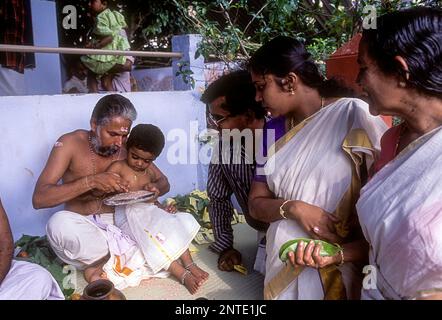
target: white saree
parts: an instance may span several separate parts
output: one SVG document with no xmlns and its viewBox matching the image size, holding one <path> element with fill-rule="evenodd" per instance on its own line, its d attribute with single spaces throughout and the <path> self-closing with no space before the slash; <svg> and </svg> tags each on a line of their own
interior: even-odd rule
<svg viewBox="0 0 442 320">
<path fill-rule="evenodd" d="M 344 238 L 349 235 L 356 216 L 354 206 L 360 186 L 359 177 L 359 168 L 364 163 L 369 167 L 374 159 L 374 155 L 379 149 L 380 138 L 387 128 L 385 124 L 380 118 L 371 116 L 366 103 L 358 99 L 342 98 L 328 105 L 281 137 L 270 150 L 269 157 L 264 169 L 266 174 L 268 187 L 278 198 L 303 201 L 321 208 L 330 213 L 335 212 L 343 221 L 337 226 L 338 232 Z M 284 242 L 299 237 L 310 237 L 294 220 L 279 220 L 271 224 L 267 232 L 267 257 L 264 295 L 266 299 L 335 299 L 341 297 L 338 291 L 343 291 L 346 298 L 357 298 L 360 292 L 361 279 L 358 279 L 355 266 L 349 262 L 345 264 L 337 271 L 335 266 L 320 272 L 313 268 L 295 270 L 289 265 L 284 265 L 279 258 L 279 249 Z M 331 279 L 340 273 L 339 285 Z"/>
<path fill-rule="evenodd" d="M 409 299 L 419 296 L 419 292 L 442 289 L 442 156 L 442 130 L 440 127 L 413 142 L 394 159 L 382 168 L 361 191 L 361 196 L 357 204 L 358 213 L 363 232 L 370 245 L 370 265 L 374 268 L 377 280 L 376 288 L 364 288 L 362 292 L 362 299 Z"/>
</svg>

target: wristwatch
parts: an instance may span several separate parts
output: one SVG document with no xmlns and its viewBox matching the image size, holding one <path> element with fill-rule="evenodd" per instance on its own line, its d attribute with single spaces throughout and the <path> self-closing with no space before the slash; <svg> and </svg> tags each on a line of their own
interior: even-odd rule
<svg viewBox="0 0 442 320">
<path fill-rule="evenodd" d="M 284 219 L 288 219 L 285 214 L 285 209 L 284 211 L 283 206 L 288 202 L 292 200 L 287 200 L 283 202 L 279 209 L 279 212 L 282 218 Z"/>
</svg>

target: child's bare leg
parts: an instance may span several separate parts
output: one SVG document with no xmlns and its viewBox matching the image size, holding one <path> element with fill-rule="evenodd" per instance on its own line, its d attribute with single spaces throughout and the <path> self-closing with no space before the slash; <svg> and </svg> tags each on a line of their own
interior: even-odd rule
<svg viewBox="0 0 442 320">
<path fill-rule="evenodd" d="M 200 268 L 194 263 L 189 250 L 186 250 L 180 257 L 181 260 L 185 269 L 189 270 L 198 280 L 198 282 L 200 285 L 204 283 L 208 278 L 209 274 L 202 269 Z"/>
<path fill-rule="evenodd" d="M 114 91 L 114 89 L 112 83 L 112 75 L 108 74 L 106 74 L 101 77 L 102 87 L 107 91 Z"/>
<path fill-rule="evenodd" d="M 107 276 L 103 269 L 103 267 L 109 259 L 109 255 L 101 259 L 92 265 L 88 266 L 84 271 L 84 277 L 87 282 L 90 283 L 97 280 L 102 279 L 107 279 Z"/>
<path fill-rule="evenodd" d="M 178 281 L 185 285 L 185 286 L 191 294 L 195 294 L 198 290 L 200 286 L 196 277 L 189 271 L 184 268 L 181 264 L 176 261 L 173 261 L 167 271 L 168 271 L 174 276 L 178 279 Z"/>
<path fill-rule="evenodd" d="M 89 90 L 90 93 L 94 93 L 98 92 L 98 83 L 96 79 L 96 75 L 94 73 L 90 72 L 88 72 L 87 81 L 87 83 Z"/>
</svg>

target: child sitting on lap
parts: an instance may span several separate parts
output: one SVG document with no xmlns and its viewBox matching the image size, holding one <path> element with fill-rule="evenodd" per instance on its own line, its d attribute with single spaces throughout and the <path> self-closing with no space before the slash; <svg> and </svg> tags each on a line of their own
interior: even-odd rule
<svg viewBox="0 0 442 320">
<path fill-rule="evenodd" d="M 200 227 L 200 226 L 190 213 L 177 212 L 174 207 L 163 208 L 156 205 L 151 201 L 147 203 L 136 203 L 131 205 L 116 207 L 115 214 L 115 224 L 135 241 L 144 255 L 147 264 L 154 273 L 164 270 L 168 271 L 184 284 L 191 294 L 196 293 L 199 288 L 208 278 L 209 274 L 197 266 L 193 261 L 188 248 Z M 133 128 L 127 141 L 127 159 L 115 162 L 106 170 L 118 174 L 129 183 L 129 191 L 150 190 L 158 191 L 151 183 L 156 180 L 154 171 L 151 167 L 152 163 L 159 155 L 164 147 L 165 139 L 160 129 L 150 124 L 140 124 Z"/>
</svg>

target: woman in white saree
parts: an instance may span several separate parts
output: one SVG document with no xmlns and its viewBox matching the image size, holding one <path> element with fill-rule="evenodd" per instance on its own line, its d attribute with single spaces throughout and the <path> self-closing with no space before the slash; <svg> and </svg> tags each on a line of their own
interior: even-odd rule
<svg viewBox="0 0 442 320">
<path fill-rule="evenodd" d="M 257 91 L 256 99 L 261 102 L 273 118 L 266 126 L 267 130 L 275 129 L 276 144 L 264 140 L 264 153 L 268 150 L 266 165 L 257 168 L 257 176 L 252 185 L 249 200 L 250 212 L 256 219 L 271 223 L 267 235 L 267 254 L 264 299 L 359 299 L 362 280 L 360 269 L 356 262 L 364 262 L 368 250 L 359 227 L 355 210 L 355 204 L 368 167 L 373 163 L 381 136 L 387 127 L 382 120 L 369 114 L 368 105 L 359 99 L 344 98 L 339 99 L 333 97 L 343 96 L 335 82 L 323 79 L 307 51 L 299 41 L 286 37 L 277 37 L 260 48 L 251 59 L 250 68 Z M 279 258 L 279 250 L 282 244 L 289 240 L 302 237 L 318 239 L 340 244 L 344 250 L 332 257 L 319 257 L 320 246 L 310 242 L 306 247 L 300 246 L 289 257 L 291 264 L 284 265 Z"/>
<path fill-rule="evenodd" d="M 363 232 L 370 245 L 369 257 L 372 268 L 371 274 L 376 285 L 365 288 L 362 292 L 362 299 L 402 299 L 419 298 L 442 299 L 442 121 L 442 10 L 421 7 L 385 15 L 377 18 L 377 29 L 364 31 L 359 50 L 360 71 L 359 80 L 370 102 L 370 112 L 374 114 L 395 115 L 403 119 L 401 124 L 388 130 L 382 138 L 380 159 L 375 165 L 376 174 L 362 190 L 357 209 Z"/>
</svg>

